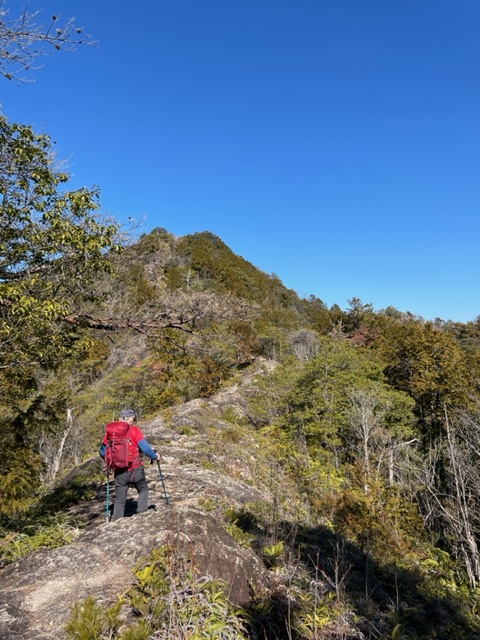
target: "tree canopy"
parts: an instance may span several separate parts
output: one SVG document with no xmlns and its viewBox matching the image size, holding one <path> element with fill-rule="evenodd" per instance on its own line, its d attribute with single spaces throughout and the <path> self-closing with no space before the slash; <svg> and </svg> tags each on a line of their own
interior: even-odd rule
<svg viewBox="0 0 480 640">
<path fill-rule="evenodd" d="M 107 252 L 116 248 L 118 225 L 103 218 L 99 213 L 99 190 L 84 188 L 72 191 L 62 190 L 70 177 L 57 164 L 49 136 L 35 133 L 30 126 L 9 123 L 5 116 L 0 116 L 0 368 L 36 363 L 46 365 L 62 359 L 74 346 L 72 330 L 58 324 L 91 296 L 90 284 L 95 275 L 110 268 Z"/>
</svg>

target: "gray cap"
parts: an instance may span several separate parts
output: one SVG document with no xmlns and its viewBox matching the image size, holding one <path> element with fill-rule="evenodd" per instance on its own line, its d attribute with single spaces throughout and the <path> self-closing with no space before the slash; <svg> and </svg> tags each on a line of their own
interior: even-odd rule
<svg viewBox="0 0 480 640">
<path fill-rule="evenodd" d="M 130 409 L 125 409 L 121 411 L 120 415 L 120 419 L 127 419 L 132 418 L 136 419 L 136 414 L 134 410 Z"/>
</svg>

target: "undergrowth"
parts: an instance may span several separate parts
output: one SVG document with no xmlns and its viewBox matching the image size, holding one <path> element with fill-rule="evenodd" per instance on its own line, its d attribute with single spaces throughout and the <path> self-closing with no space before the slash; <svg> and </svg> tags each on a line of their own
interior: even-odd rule
<svg viewBox="0 0 480 640">
<path fill-rule="evenodd" d="M 0 567 L 12 563 L 33 552 L 44 548 L 53 549 L 70 543 L 76 538 L 79 532 L 78 526 L 75 520 L 71 516 L 61 514 L 53 518 L 46 518 L 44 523 L 36 522 L 26 526 L 21 532 L 17 531 L 10 531 L 5 534 L 0 541 Z"/>
<path fill-rule="evenodd" d="M 135 568 L 136 581 L 121 599 L 105 612 L 92 596 L 74 606 L 65 629 L 68 640 L 186 640 L 198 640 L 208 638 L 223 640 L 247 640 L 246 624 L 241 611 L 235 609 L 228 601 L 225 584 L 206 575 L 200 576 L 191 560 L 184 554 L 175 552 L 172 546 L 166 545 L 155 550 Z"/>
<path fill-rule="evenodd" d="M 0 520 L 0 567 L 7 565 L 43 548 L 54 549 L 70 543 L 75 539 L 83 525 L 78 519 L 69 514 L 69 509 L 80 502 L 95 499 L 97 492 L 97 481 L 101 476 L 98 470 L 89 465 L 82 469 L 77 469 L 52 491 L 37 496 L 31 502 L 28 509 L 20 510 L 14 515 L 8 517 L 4 515 Z"/>
</svg>

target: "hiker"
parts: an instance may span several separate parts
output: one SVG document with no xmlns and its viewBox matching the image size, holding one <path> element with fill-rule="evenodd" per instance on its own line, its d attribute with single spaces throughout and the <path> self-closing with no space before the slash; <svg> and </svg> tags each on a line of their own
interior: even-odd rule
<svg viewBox="0 0 480 640">
<path fill-rule="evenodd" d="M 137 514 L 147 511 L 148 507 L 149 491 L 141 456 L 141 452 L 154 460 L 159 460 L 159 455 L 148 443 L 139 427 L 133 424 L 136 419 L 135 411 L 131 409 L 125 409 L 120 413 L 119 422 L 112 422 L 107 425 L 104 439 L 99 454 L 107 463 L 107 474 L 112 467 L 114 473 L 115 489 L 114 507 L 112 521 L 118 520 L 124 516 L 125 505 L 129 486 L 134 486 L 138 493 L 138 499 Z"/>
</svg>

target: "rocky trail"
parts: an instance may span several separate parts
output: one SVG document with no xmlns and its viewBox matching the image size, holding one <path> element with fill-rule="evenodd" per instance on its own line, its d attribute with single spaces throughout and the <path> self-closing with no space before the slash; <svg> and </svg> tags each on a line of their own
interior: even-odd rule
<svg viewBox="0 0 480 640">
<path fill-rule="evenodd" d="M 99 484 L 96 499 L 76 505 L 70 513 L 85 524 L 71 544 L 52 550 L 42 549 L 0 570 L 0 640 L 41 640 L 65 638 L 64 629 L 74 603 L 93 595 L 101 605 L 111 604 L 128 589 L 134 579 L 133 570 L 136 563 L 155 548 L 168 543 L 191 555 L 199 572 L 224 581 L 228 585 L 230 601 L 240 605 L 247 604 L 251 595 L 250 584 L 268 586 L 270 577 L 260 558 L 250 549 L 242 546 L 227 532 L 222 514 L 226 507 L 240 508 L 244 504 L 270 500 L 267 491 L 259 491 L 242 480 L 240 470 L 237 478 L 221 471 L 222 461 L 209 465 L 204 445 L 205 436 L 202 430 L 207 422 L 210 430 L 229 428 L 220 417 L 226 406 L 241 412 L 241 396 L 235 386 L 207 401 L 194 400 L 174 410 L 168 429 L 161 417 L 141 426 L 149 442 L 158 448 L 162 457 L 161 466 L 169 498 L 167 506 L 157 464 L 145 466 L 150 489 L 150 504 L 156 506 L 143 514 L 134 514 L 136 490 L 129 489 L 126 517 L 114 523 L 106 521 L 106 484 Z M 99 457 L 86 463 L 101 469 L 102 462 Z"/>
</svg>

